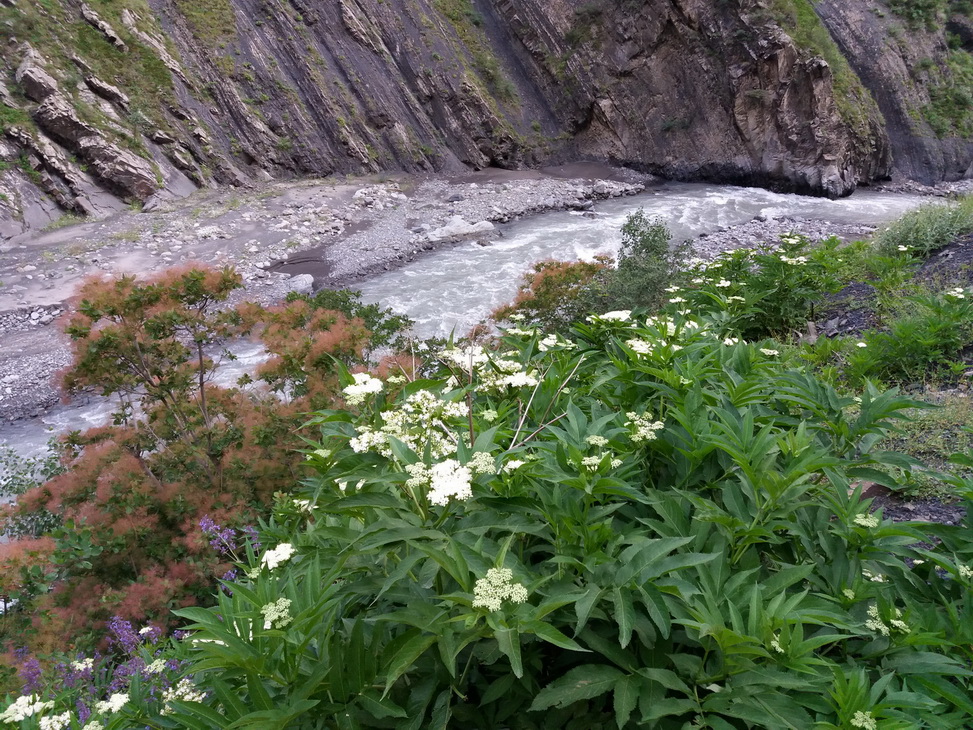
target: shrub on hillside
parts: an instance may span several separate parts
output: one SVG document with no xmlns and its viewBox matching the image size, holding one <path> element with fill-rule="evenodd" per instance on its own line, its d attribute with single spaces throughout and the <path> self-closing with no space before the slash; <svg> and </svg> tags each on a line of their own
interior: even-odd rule
<svg viewBox="0 0 973 730">
<path fill-rule="evenodd" d="M 309 410 L 335 404 L 340 397 L 337 367 L 364 364 L 363 352 L 374 344 L 363 321 L 323 307 L 333 300 L 349 312 L 359 306 L 352 295 L 295 299 L 272 309 L 247 304 L 235 311 L 224 303 L 242 281 L 232 270 L 185 269 L 142 282 L 131 277 L 89 283 L 82 289 L 79 309 L 66 328 L 75 348 L 75 359 L 63 378 L 69 390 L 88 388 L 119 398 L 114 424 L 69 436 L 73 452 L 61 473 L 24 493 L 8 511 L 7 524 L 20 527 L 45 514 L 64 526 L 49 533 L 54 546 L 49 565 L 21 575 L 15 591 L 24 615 L 32 614 L 32 647 L 49 650 L 70 641 L 89 648 L 101 637 L 104 624 L 111 616 L 166 626 L 171 609 L 209 599 L 215 577 L 227 571 L 226 559 L 213 552 L 198 525 L 204 515 L 236 528 L 252 521 L 271 504 L 275 492 L 291 490 L 299 477 L 301 438 L 294 432 Z M 227 338 L 245 333 L 259 334 L 273 357 L 259 373 L 282 397 L 250 387 L 219 387 L 210 382 L 220 358 L 233 357 L 224 349 Z M 405 323 L 372 306 L 367 313 L 386 343 Z"/>
</svg>

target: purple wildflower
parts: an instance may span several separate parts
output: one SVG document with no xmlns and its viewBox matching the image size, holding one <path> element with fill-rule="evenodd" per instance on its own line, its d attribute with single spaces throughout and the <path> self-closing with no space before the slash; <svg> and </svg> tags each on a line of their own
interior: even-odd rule
<svg viewBox="0 0 973 730">
<path fill-rule="evenodd" d="M 207 515 L 201 519 L 199 524 L 201 530 L 207 537 L 211 538 L 209 544 L 219 553 L 225 555 L 234 552 L 238 547 L 236 543 L 237 534 L 235 530 L 229 527 L 225 528 L 216 523 Z"/>
<path fill-rule="evenodd" d="M 226 572 L 220 579 L 227 582 L 236 580 L 238 576 L 238 572 L 236 568 L 233 568 Z M 221 588 L 228 597 L 233 595 L 232 589 L 225 585 L 222 585 Z"/>
<path fill-rule="evenodd" d="M 80 724 L 85 724 L 92 714 L 88 705 L 79 698 L 76 702 L 75 706 Z"/>
<path fill-rule="evenodd" d="M 163 630 L 157 626 L 152 625 L 148 625 L 139 631 L 139 635 L 143 641 L 154 643 L 158 641 L 163 635 Z"/>
<path fill-rule="evenodd" d="M 130 622 L 118 616 L 114 616 L 108 623 L 108 627 L 111 633 L 109 637 L 109 644 L 120 647 L 123 652 L 128 655 L 134 654 L 140 642 L 140 638 L 133 628 Z"/>
<path fill-rule="evenodd" d="M 36 693 L 42 688 L 41 679 L 42 669 L 40 663 L 36 657 L 29 656 L 26 648 L 17 651 L 16 655 L 24 660 L 18 672 L 23 683 L 22 693 L 26 695 Z"/>
<path fill-rule="evenodd" d="M 246 534 L 247 538 L 250 543 L 254 553 L 258 554 L 261 552 L 262 546 L 259 540 L 259 534 L 256 528 L 250 524 L 242 528 L 242 531 Z"/>
</svg>

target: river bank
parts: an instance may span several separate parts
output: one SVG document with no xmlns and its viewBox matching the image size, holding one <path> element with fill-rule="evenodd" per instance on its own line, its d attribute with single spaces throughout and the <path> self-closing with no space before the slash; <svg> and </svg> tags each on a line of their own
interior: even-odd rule
<svg viewBox="0 0 973 730">
<path fill-rule="evenodd" d="M 40 416 L 59 400 L 54 374 L 70 362 L 69 346 L 59 327 L 77 285 L 91 274 L 149 274 L 189 262 L 236 266 L 246 283 L 235 299 L 274 303 L 290 292 L 362 284 L 455 245 L 502 249 L 511 224 L 557 210 L 592 219 L 605 214 L 593 210 L 598 202 L 644 193 L 666 201 L 678 187 L 629 170 L 584 163 L 534 171 L 489 170 L 448 177 L 376 177 L 347 180 L 315 180 L 269 185 L 256 191 L 210 191 L 177 204 L 49 230 L 22 240 L 7 241 L 0 254 L 0 423 Z M 849 239 L 870 235 L 875 226 L 827 221 L 793 215 L 758 215 L 739 224 L 709 226 L 696 242 L 699 255 L 775 239 L 782 233 L 796 231 L 817 238 L 835 234 Z M 949 188 L 925 188 L 918 191 L 928 196 L 947 194 Z M 525 264 L 508 276 L 513 286 Z M 756 189 L 752 195 L 773 195 Z"/>
</svg>

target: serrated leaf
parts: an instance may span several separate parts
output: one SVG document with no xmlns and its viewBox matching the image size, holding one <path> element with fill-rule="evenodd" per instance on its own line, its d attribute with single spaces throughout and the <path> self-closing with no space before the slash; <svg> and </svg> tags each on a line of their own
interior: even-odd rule
<svg viewBox="0 0 973 730">
<path fill-rule="evenodd" d="M 508 657 L 510 662 L 512 671 L 517 678 L 523 677 L 523 668 L 521 656 L 520 635 L 516 629 L 507 628 L 495 631 L 495 637 L 501 652 Z"/>
<path fill-rule="evenodd" d="M 637 704 L 639 693 L 639 683 L 637 678 L 633 676 L 624 676 L 615 683 L 614 690 L 614 709 L 616 722 L 618 729 L 622 730 L 629 720 Z"/>
<path fill-rule="evenodd" d="M 552 682 L 538 693 L 529 709 L 531 711 L 539 711 L 553 707 L 562 708 L 567 707 L 575 702 L 596 697 L 611 690 L 617 681 L 625 675 L 617 668 L 605 665 L 584 665 L 572 669 L 560 678 Z"/>
<path fill-rule="evenodd" d="M 613 599 L 615 610 L 615 620 L 618 625 L 619 644 L 623 648 L 627 647 L 631 640 L 632 632 L 635 619 L 635 612 L 630 592 L 617 587 L 613 591 Z"/>
<path fill-rule="evenodd" d="M 412 667 L 416 660 L 436 641 L 436 637 L 432 635 L 423 635 L 417 631 L 415 635 L 405 642 L 388 662 L 386 672 L 386 685 L 383 698 L 388 694 L 395 681 Z"/>
<path fill-rule="evenodd" d="M 527 631 L 550 643 L 565 649 L 582 652 L 588 652 L 583 647 L 573 640 L 551 625 L 540 621 L 530 621 L 521 625 L 522 631 Z"/>
</svg>

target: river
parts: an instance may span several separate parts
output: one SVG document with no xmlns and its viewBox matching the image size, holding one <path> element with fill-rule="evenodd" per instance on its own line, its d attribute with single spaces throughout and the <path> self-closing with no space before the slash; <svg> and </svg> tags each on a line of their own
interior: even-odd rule
<svg viewBox="0 0 973 730">
<path fill-rule="evenodd" d="M 916 196 L 862 190 L 847 198 L 836 200 L 775 193 L 761 189 L 711 185 L 669 183 L 636 196 L 601 201 L 594 206 L 592 218 L 573 212 L 545 213 L 505 225 L 501 237 L 485 247 L 472 242 L 433 252 L 384 275 L 377 276 L 358 285 L 366 301 L 379 302 L 414 319 L 417 337 L 444 336 L 453 331 L 462 334 L 500 305 L 512 299 L 522 273 L 534 263 L 544 259 L 590 259 L 598 253 L 615 254 L 621 242 L 620 228 L 627 216 L 641 207 L 648 216 L 662 218 L 678 241 L 748 222 L 758 215 L 770 218 L 789 216 L 846 224 L 882 225 L 929 199 Z M 56 407 L 40 418 L 0 424 L 0 442 L 7 442 L 22 456 L 42 455 L 51 436 L 69 430 L 106 424 L 114 407 L 104 399 L 92 397 L 84 401 Z M 241 343 L 233 348 L 238 359 L 218 374 L 222 383 L 231 384 L 242 371 L 253 368 L 264 358 L 260 348 L 250 343 Z"/>
<path fill-rule="evenodd" d="M 414 319 L 417 337 L 447 336 L 453 331 L 462 335 L 497 307 L 513 299 L 522 273 L 532 264 L 545 259 L 590 260 L 598 253 L 616 254 L 621 242 L 620 228 L 629 214 L 642 207 L 647 217 L 663 219 L 677 242 L 750 221 L 757 216 L 776 218 L 786 216 L 821 220 L 839 224 L 882 225 L 929 199 L 917 196 L 860 190 L 852 196 L 837 200 L 776 193 L 761 189 L 711 185 L 671 183 L 639 195 L 600 202 L 595 206 L 593 219 L 576 212 L 550 212 L 509 224 L 501 238 L 486 246 L 470 243 L 430 253 L 403 267 L 356 285 L 367 302 L 378 302 Z"/>
</svg>

